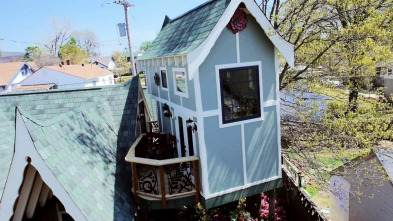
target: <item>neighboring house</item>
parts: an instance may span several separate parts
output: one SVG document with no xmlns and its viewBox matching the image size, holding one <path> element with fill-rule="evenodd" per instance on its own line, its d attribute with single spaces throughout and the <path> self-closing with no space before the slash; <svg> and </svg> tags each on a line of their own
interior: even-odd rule
<svg viewBox="0 0 393 221">
<path fill-rule="evenodd" d="M 374 221 L 392 220 L 393 208 L 393 149 L 380 149 L 377 151 L 373 151 L 366 156 L 357 158 L 332 171 L 330 181 L 331 194 L 330 199 L 330 216 L 331 220 L 340 221 L 345 221 L 356 220 L 361 221 L 376 220 Z"/>
<path fill-rule="evenodd" d="M 159 130 L 165 134 L 175 136 L 178 157 L 164 163 L 159 160 L 146 162 L 131 150 L 126 158 L 137 173 L 141 164 L 154 165 L 161 168 L 170 162 L 192 162 L 194 174 L 190 178 L 195 186 L 195 199 L 202 202 L 207 209 L 277 188 L 282 186 L 281 162 L 279 82 L 278 73 L 280 61 L 278 56 L 279 52 L 293 68 L 294 64 L 294 46 L 283 39 L 273 28 L 254 0 L 211 0 L 174 19 L 166 19 L 161 30 L 149 49 L 137 61 L 138 70 L 146 73 L 148 92 L 157 102 L 158 112 Z M 186 194 L 171 195 L 147 188 L 149 184 L 145 184 L 139 174 L 134 179 L 134 184 L 141 184 L 136 190 L 137 200 L 147 204 L 152 208 L 169 208 L 183 205 L 191 202 Z M 150 178 L 150 187 L 160 186 L 155 182 L 156 178 Z"/>
<path fill-rule="evenodd" d="M 18 87 L 20 82 L 32 74 L 36 70 L 35 68 L 31 66 L 31 64 L 23 62 L 12 62 L 10 63 L 0 63 L 0 93 L 10 92 L 14 88 Z"/>
<path fill-rule="evenodd" d="M 95 57 L 91 58 L 91 63 L 97 65 L 97 66 L 102 68 L 105 69 L 112 71 L 115 69 L 115 63 L 112 57 L 110 56 L 106 56 L 108 57 Z"/>
<path fill-rule="evenodd" d="M 138 134 L 138 125 L 137 116 L 139 104 L 143 104 L 143 92 L 140 90 L 138 76 L 123 84 L 102 87 L 78 88 L 63 90 L 35 91 L 31 92 L 13 92 L 0 95 L 0 120 L 2 124 L 0 131 L 0 212 L 1 220 L 68 220 L 87 221 L 133 220 L 136 208 L 131 191 L 131 170 L 129 165 L 124 159 L 129 148 L 133 143 Z"/>
<path fill-rule="evenodd" d="M 27 86 L 49 84 L 55 84 L 57 88 L 61 89 L 62 88 L 85 87 L 97 86 L 114 85 L 114 77 L 113 73 L 108 70 L 103 69 L 91 64 L 88 65 L 69 65 L 47 66 L 43 67 L 37 71 L 32 75 L 20 82 L 20 86 Z"/>
<path fill-rule="evenodd" d="M 382 87 L 386 86 L 385 82 L 385 77 L 392 75 L 392 69 L 393 67 L 390 65 L 380 63 L 376 65 L 376 74 L 375 78 L 372 83 L 377 87 Z"/>
</svg>

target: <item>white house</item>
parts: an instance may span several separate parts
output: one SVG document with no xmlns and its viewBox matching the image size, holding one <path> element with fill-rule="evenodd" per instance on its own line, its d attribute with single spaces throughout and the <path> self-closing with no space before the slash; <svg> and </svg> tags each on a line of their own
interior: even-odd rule
<svg viewBox="0 0 393 221">
<path fill-rule="evenodd" d="M 37 69 L 30 66 L 32 65 L 24 62 L 13 62 L 9 63 L 0 63 L 0 93 L 10 92 L 13 88 L 17 87 L 20 82 L 32 74 Z"/>
<path fill-rule="evenodd" d="M 104 57 L 95 57 L 91 58 L 91 63 L 100 67 L 104 69 L 111 70 L 111 71 L 115 69 L 115 63 L 112 57 L 111 56 L 108 56 Z"/>
<path fill-rule="evenodd" d="M 47 84 L 55 84 L 57 88 L 88 87 L 95 86 L 114 85 L 114 78 L 113 73 L 108 70 L 103 69 L 91 64 L 89 65 L 70 65 L 48 66 L 43 67 L 27 78 L 21 82 L 20 81 L 20 86 L 42 85 Z"/>
</svg>

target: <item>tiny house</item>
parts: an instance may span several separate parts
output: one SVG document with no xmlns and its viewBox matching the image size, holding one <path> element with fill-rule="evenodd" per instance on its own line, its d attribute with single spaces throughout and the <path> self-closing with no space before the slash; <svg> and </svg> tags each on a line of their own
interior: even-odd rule
<svg viewBox="0 0 393 221">
<path fill-rule="evenodd" d="M 174 19 L 166 17 L 161 30 L 149 49 L 137 61 L 137 70 L 146 72 L 146 83 L 149 95 L 157 101 L 158 129 L 167 141 L 171 140 L 176 153 L 172 159 L 157 161 L 151 160 L 149 165 L 160 167 L 160 172 L 150 174 L 161 174 L 145 180 L 147 172 L 142 173 L 138 172 L 138 166 L 147 162 L 139 158 L 132 152 L 126 158 L 133 166 L 133 173 L 138 174 L 134 179 L 134 191 L 138 199 L 152 204 L 156 197 L 160 195 L 164 208 L 182 205 L 178 200 L 184 200 L 186 195 L 178 192 L 177 196 L 171 196 L 166 186 L 172 182 L 164 180 L 171 174 L 164 175 L 162 167 L 172 163 L 188 161 L 193 163 L 181 173 L 189 175 L 187 179 L 194 187 L 195 198 L 209 208 L 217 206 L 279 187 L 281 186 L 281 163 L 279 81 L 279 52 L 289 65 L 294 66 L 294 47 L 276 32 L 255 2 L 251 0 L 211 0 Z M 157 188 L 153 191 L 145 186 Z"/>
</svg>

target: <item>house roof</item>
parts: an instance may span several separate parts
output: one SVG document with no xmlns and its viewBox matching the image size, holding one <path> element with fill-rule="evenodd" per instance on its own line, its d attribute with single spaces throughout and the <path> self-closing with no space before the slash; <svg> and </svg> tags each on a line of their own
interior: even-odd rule
<svg viewBox="0 0 393 221">
<path fill-rule="evenodd" d="M 338 174 L 343 171 L 345 166 L 355 166 L 363 162 L 373 158 L 376 157 L 382 165 L 384 169 L 389 177 L 391 182 L 393 183 L 393 143 L 388 141 L 381 141 L 378 145 L 378 149 L 374 150 L 371 150 L 370 153 L 364 156 L 360 156 L 353 159 L 347 162 L 333 170 L 329 173 L 332 175 Z"/>
<path fill-rule="evenodd" d="M 220 18 L 230 2 L 229 0 L 211 0 L 187 12 L 180 16 L 169 21 L 161 30 L 147 51 L 142 56 L 138 58 L 140 60 L 152 58 L 164 57 L 187 54 L 199 46 L 208 36 Z"/>
<path fill-rule="evenodd" d="M 35 147 L 58 181 L 64 188 L 88 220 L 132 220 L 135 211 L 131 191 L 131 173 L 129 165 L 123 160 L 135 137 L 137 99 L 139 82 L 137 76 L 125 84 L 112 86 L 59 90 L 9 93 L 4 95 L 0 95 L 0 119 L 2 123 L 0 130 L 0 200 L 2 198 L 14 152 L 15 142 L 15 125 L 16 108 L 19 109 Z"/>
<path fill-rule="evenodd" d="M 234 13 L 241 3 L 245 5 L 247 13 L 249 13 L 253 16 L 277 49 L 283 56 L 290 66 L 294 67 L 294 45 L 283 39 L 276 31 L 258 6 L 254 0 L 211 0 L 201 5 L 170 21 L 166 17 L 164 22 L 163 27 L 150 47 L 138 60 L 144 60 L 158 58 L 184 55 L 188 55 L 188 60 L 190 71 L 190 80 L 195 74 L 196 70 L 208 55 L 212 47 L 222 31 L 227 25 Z"/>
<path fill-rule="evenodd" d="M 56 84 L 42 84 L 40 85 L 32 85 L 20 86 L 12 90 L 12 91 L 16 92 L 21 91 L 28 91 L 41 90 L 45 90 L 49 89 L 55 85 Z"/>
<path fill-rule="evenodd" d="M 107 70 L 101 68 L 91 64 L 89 65 L 83 65 L 85 66 L 79 65 L 70 65 L 54 66 L 46 66 L 41 69 L 45 68 L 53 70 L 74 76 L 85 79 L 91 79 L 106 75 L 113 74 L 113 73 Z"/>
<path fill-rule="evenodd" d="M 94 57 L 89 60 L 93 63 L 96 62 L 97 62 L 106 66 L 108 66 L 111 61 L 113 61 L 113 58 L 111 56 L 108 56 L 104 57 Z"/>
<path fill-rule="evenodd" d="M 25 63 L 23 62 L 12 62 L 8 63 L 0 63 L 0 85 L 8 85 L 8 83 L 12 80 L 15 75 L 22 67 Z"/>
</svg>

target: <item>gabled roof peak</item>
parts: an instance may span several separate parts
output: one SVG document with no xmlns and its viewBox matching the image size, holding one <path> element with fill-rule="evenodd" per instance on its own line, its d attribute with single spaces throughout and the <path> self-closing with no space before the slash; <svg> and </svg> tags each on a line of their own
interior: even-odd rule
<svg viewBox="0 0 393 221">
<path fill-rule="evenodd" d="M 166 15 L 164 19 L 164 20 L 161 30 L 169 23 L 171 22 L 171 19 Z"/>
</svg>

